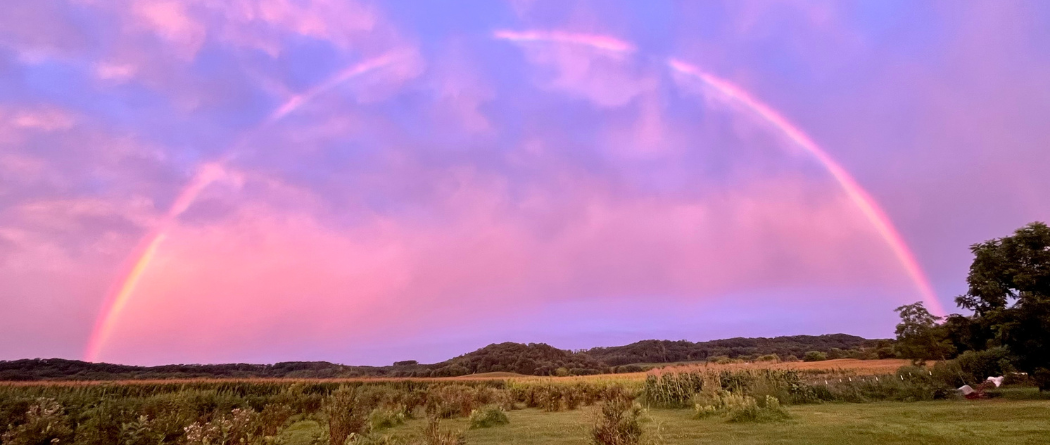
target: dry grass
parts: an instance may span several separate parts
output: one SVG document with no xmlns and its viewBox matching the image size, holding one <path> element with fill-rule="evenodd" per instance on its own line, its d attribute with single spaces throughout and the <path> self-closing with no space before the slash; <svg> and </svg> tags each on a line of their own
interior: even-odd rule
<svg viewBox="0 0 1050 445">
<path fill-rule="evenodd" d="M 713 371 L 755 369 L 772 369 L 795 370 L 816 376 L 819 375 L 866 376 L 892 374 L 899 368 L 909 364 L 908 360 L 896 359 L 864 360 L 850 359 L 838 359 L 817 362 L 764 362 L 721 364 L 710 363 L 667 366 L 647 372 L 560 377 L 528 376 L 513 373 L 497 372 L 452 377 L 412 378 L 371 377 L 319 379 L 273 378 L 204 378 L 180 379 L 144 379 L 97 381 L 0 381 L 0 385 L 13 386 L 69 386 L 124 385 L 186 384 L 205 383 L 367 383 L 417 381 L 475 381 L 508 380 L 523 382 L 578 382 L 619 382 L 644 379 L 649 372 L 679 372 L 699 368 Z M 934 362 L 928 362 L 928 366 L 932 366 Z"/>
<path fill-rule="evenodd" d="M 718 364 L 701 364 L 667 367 L 656 370 L 658 372 L 679 372 L 697 369 L 702 369 L 712 371 L 736 371 L 754 369 L 770 369 L 799 371 L 805 374 L 818 375 L 839 375 L 862 376 L 894 374 L 899 368 L 910 364 L 909 360 L 897 359 L 863 360 L 851 359 L 837 359 L 824 361 L 808 362 L 769 362 Z M 930 361 L 929 366 L 934 365 Z"/>
</svg>

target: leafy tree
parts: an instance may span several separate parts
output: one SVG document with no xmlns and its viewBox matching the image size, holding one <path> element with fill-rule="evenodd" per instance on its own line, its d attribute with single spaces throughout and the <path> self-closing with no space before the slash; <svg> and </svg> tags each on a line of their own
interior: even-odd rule
<svg viewBox="0 0 1050 445">
<path fill-rule="evenodd" d="M 951 314 L 938 326 L 938 330 L 949 343 L 956 353 L 962 353 L 966 351 L 980 351 L 994 345 L 988 344 L 994 337 L 993 333 L 985 320 L 969 317 L 959 314 Z"/>
<path fill-rule="evenodd" d="M 827 360 L 827 356 L 824 352 L 814 351 L 806 352 L 802 360 L 808 362 L 817 361 L 822 361 Z"/>
<path fill-rule="evenodd" d="M 1050 376 L 1050 228 L 1045 223 L 1035 222 L 1017 230 L 1012 236 L 991 240 L 971 246 L 974 257 L 967 280 L 968 292 L 956 299 L 957 305 L 974 311 L 974 321 L 989 330 L 993 342 L 1007 347 L 1016 360 L 1016 367 L 1035 376 Z M 1050 377 L 1040 382 L 1041 389 L 1050 390 Z"/>
<path fill-rule="evenodd" d="M 953 352 L 951 344 L 943 335 L 938 324 L 941 318 L 933 315 L 925 308 L 922 302 L 917 302 L 913 304 L 901 306 L 894 310 L 900 314 L 901 322 L 896 327 L 897 342 L 894 348 L 900 357 L 912 360 L 917 365 L 931 359 L 944 359 Z"/>
</svg>

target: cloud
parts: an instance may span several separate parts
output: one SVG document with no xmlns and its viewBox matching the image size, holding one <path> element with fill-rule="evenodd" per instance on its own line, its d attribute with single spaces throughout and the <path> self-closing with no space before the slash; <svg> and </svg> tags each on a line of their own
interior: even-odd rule
<svg viewBox="0 0 1050 445">
<path fill-rule="evenodd" d="M 12 118 L 13 124 L 17 127 L 33 129 L 47 132 L 59 130 L 65 130 L 71 128 L 75 123 L 74 119 L 70 114 L 59 109 L 52 108 L 48 109 L 18 111 Z"/>
<path fill-rule="evenodd" d="M 892 330 L 892 306 L 918 299 L 906 275 L 871 225 L 812 158 L 784 155 L 785 141 L 765 126 L 721 112 L 725 100 L 700 101 L 678 92 L 704 86 L 685 83 L 661 62 L 675 56 L 737 82 L 814 138 L 883 204 L 945 296 L 961 292 L 970 243 L 1002 234 L 1050 211 L 1038 191 L 1048 189 L 1046 136 L 1048 62 L 1038 26 L 1045 8 L 986 4 L 928 8 L 810 3 L 690 3 L 640 14 L 626 3 L 514 4 L 508 16 L 408 15 L 403 5 L 327 0 L 79 1 L 75 4 L 17 1 L 0 19 L 0 179 L 0 358 L 46 355 L 78 357 L 97 311 L 147 233 L 167 232 L 104 353 L 105 359 L 134 362 L 318 359 L 381 364 L 395 358 L 443 359 L 489 341 L 559 339 L 579 346 L 657 336 L 685 337 L 791 333 L 816 327 L 885 336 Z"/>
<path fill-rule="evenodd" d="M 105 62 L 100 62 L 96 64 L 95 69 L 96 76 L 102 80 L 118 82 L 123 82 L 131 79 L 135 76 L 137 69 L 134 65 L 128 64 L 111 63 Z"/>
<path fill-rule="evenodd" d="M 635 50 L 633 45 L 610 36 L 559 31 L 511 31 L 501 30 L 494 33 L 495 38 L 511 42 L 521 47 L 530 63 L 541 67 L 537 75 L 539 84 L 550 89 L 559 90 L 590 101 L 601 107 L 617 107 L 625 105 L 645 90 L 653 88 L 655 82 L 639 74 L 631 56 Z"/>
<path fill-rule="evenodd" d="M 177 53 L 183 58 L 192 59 L 203 44 L 206 36 L 206 29 L 204 25 L 190 15 L 184 2 L 173 0 L 146 0 L 133 2 L 131 11 L 138 20 L 140 26 L 153 32 L 177 48 Z"/>
<path fill-rule="evenodd" d="M 845 198 L 825 194 L 826 187 L 788 176 L 696 200 L 614 192 L 602 178 L 574 178 L 552 183 L 541 181 L 512 196 L 504 177 L 468 168 L 455 168 L 433 174 L 435 190 L 417 211 L 429 215 L 421 219 L 358 208 L 355 221 L 340 223 L 317 218 L 324 201 L 308 190 L 268 180 L 253 186 L 250 178 L 244 189 L 268 188 L 268 193 L 220 197 L 237 203 L 231 215 L 208 224 L 182 224 L 169 232 L 102 354 L 105 360 L 145 362 L 263 359 L 249 352 L 260 345 L 286 342 L 285 333 L 292 329 L 298 341 L 354 344 L 382 339 L 387 342 L 409 341 L 425 333 L 444 335 L 459 329 L 473 329 L 481 337 L 489 325 L 476 321 L 554 302 L 583 301 L 597 302 L 648 295 L 702 302 L 739 288 L 760 289 L 853 286 L 862 283 L 875 288 L 907 286 L 870 227 Z M 355 355 L 344 360 L 373 363 L 393 358 Z M 291 192 L 297 207 L 267 203 Z M 374 317 L 394 312 L 398 317 Z"/>
</svg>

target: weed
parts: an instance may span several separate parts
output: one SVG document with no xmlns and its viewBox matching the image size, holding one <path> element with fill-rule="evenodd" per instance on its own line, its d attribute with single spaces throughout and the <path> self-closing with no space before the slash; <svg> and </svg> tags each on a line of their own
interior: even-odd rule
<svg viewBox="0 0 1050 445">
<path fill-rule="evenodd" d="M 378 431 L 384 429 L 389 428 L 403 424 L 408 417 L 404 406 L 400 406 L 393 408 L 375 408 L 369 415 L 368 420 L 371 431 Z"/>
<path fill-rule="evenodd" d="M 466 444 L 465 438 L 463 432 L 459 431 L 445 430 L 441 429 L 439 423 L 439 419 L 435 417 L 429 417 L 427 423 L 422 432 L 422 442 L 418 445 L 462 445 Z"/>
<path fill-rule="evenodd" d="M 591 433 L 592 442 L 596 445 L 635 445 L 639 443 L 642 434 L 642 430 L 639 420 L 642 410 L 640 405 L 625 397 L 619 397 L 605 401 L 600 405 Z"/>
<path fill-rule="evenodd" d="M 486 406 L 472 411 L 469 417 L 470 429 L 487 428 L 507 424 L 509 420 L 504 410 L 497 406 Z"/>
</svg>

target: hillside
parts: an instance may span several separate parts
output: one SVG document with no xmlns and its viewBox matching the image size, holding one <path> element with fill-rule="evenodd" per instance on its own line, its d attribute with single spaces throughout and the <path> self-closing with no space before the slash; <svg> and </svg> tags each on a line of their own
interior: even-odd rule
<svg viewBox="0 0 1050 445">
<path fill-rule="evenodd" d="M 411 360 L 397 362 L 391 366 L 353 366 L 322 362 L 283 362 L 270 365 L 256 364 L 166 365 L 148 367 L 86 362 L 62 359 L 29 359 L 0 362 L 0 381 L 60 380 L 174 379 L 179 378 L 326 378 L 379 377 L 451 377 L 482 373 L 503 372 L 530 375 L 581 375 L 642 370 L 635 366 L 625 367 L 621 365 L 644 363 L 665 363 L 706 360 L 716 357 L 751 358 L 772 354 L 785 358 L 792 356 L 800 357 L 808 351 L 828 352 L 831 357 L 876 358 L 886 354 L 886 340 L 870 340 L 846 334 L 763 338 L 735 338 L 703 342 L 646 340 L 622 346 L 597 348 L 573 352 L 541 343 L 520 344 L 508 342 L 490 345 L 469 353 L 435 364 L 421 364 Z"/>
<path fill-rule="evenodd" d="M 713 357 L 725 356 L 729 358 L 752 357 L 775 354 L 782 358 L 792 356 L 801 357 L 808 351 L 830 352 L 834 349 L 845 351 L 877 347 L 877 341 L 846 334 L 829 334 L 816 336 L 804 335 L 767 338 L 734 338 L 701 342 L 657 340 L 646 340 L 623 346 L 594 348 L 584 352 L 609 366 L 614 366 L 638 363 L 667 363 L 706 360 Z"/>
<path fill-rule="evenodd" d="M 388 367 L 351 366 L 335 364 L 327 362 L 282 362 L 270 365 L 260 364 L 185 364 L 154 366 L 150 367 L 88 362 L 63 359 L 24 359 L 11 361 L 0 361 L 0 381 L 45 380 L 96 380 L 141 379 L 230 378 L 328 378 L 385 375 Z"/>
<path fill-rule="evenodd" d="M 451 359 L 432 371 L 430 376 L 454 376 L 468 374 L 496 372 L 510 372 L 528 375 L 582 375 L 603 373 L 606 369 L 606 365 L 588 355 L 559 349 L 543 343 L 535 343 L 525 344 L 507 342 L 498 344 L 492 344 L 473 352 Z"/>
</svg>

